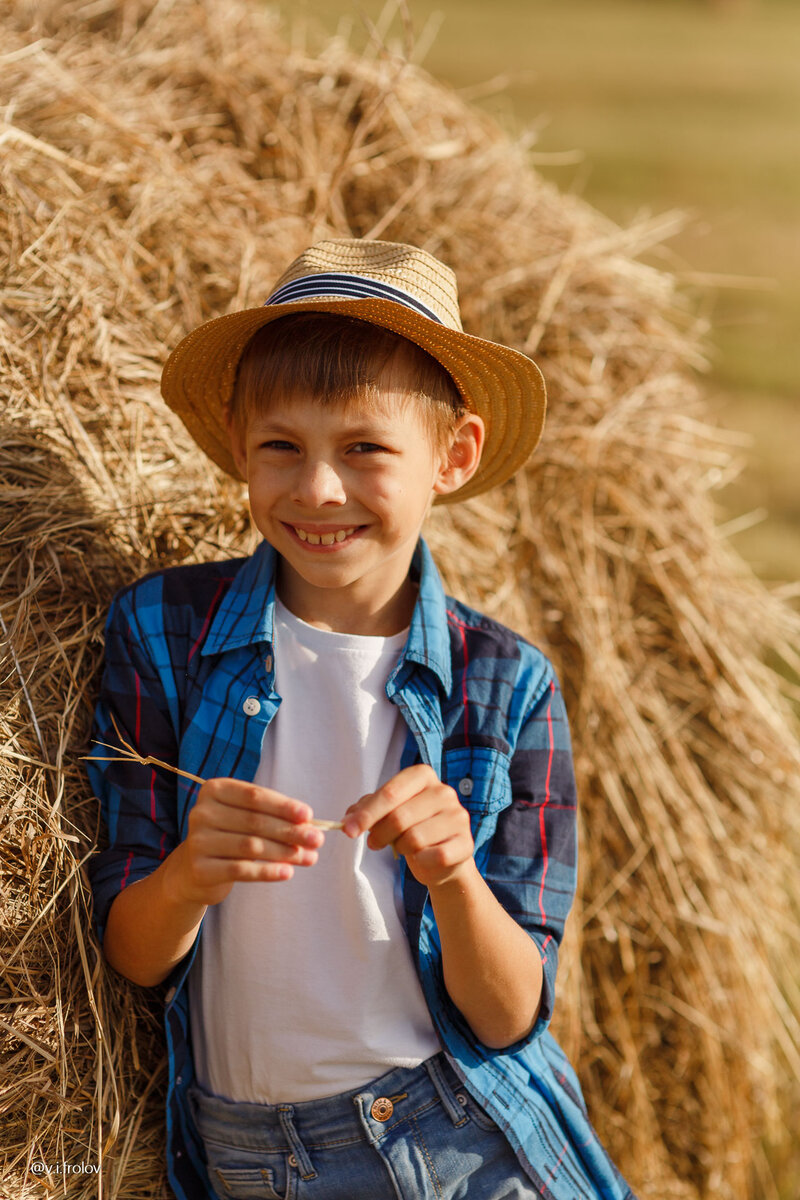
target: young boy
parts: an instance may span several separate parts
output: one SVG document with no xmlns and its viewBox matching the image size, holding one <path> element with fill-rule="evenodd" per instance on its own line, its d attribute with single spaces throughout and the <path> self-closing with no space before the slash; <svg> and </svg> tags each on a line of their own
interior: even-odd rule
<svg viewBox="0 0 800 1200">
<path fill-rule="evenodd" d="M 558 1200 L 631 1197 L 588 1122 L 577 1079 L 549 1032 L 558 947 L 575 884 L 575 799 L 568 730 L 559 688 L 547 659 L 519 636 L 445 595 L 420 531 L 431 503 L 469 497 L 510 477 L 536 445 L 544 418 L 544 388 L 538 368 L 522 354 L 462 332 L 454 276 L 423 250 L 389 243 L 340 240 L 315 245 L 290 266 L 265 306 L 213 320 L 183 339 L 165 366 L 163 394 L 211 459 L 247 481 L 252 517 L 264 540 L 252 557 L 153 573 L 116 596 L 107 625 L 106 668 L 93 736 L 117 745 L 115 726 L 142 756 L 152 755 L 192 777 L 128 761 L 92 762 L 90 772 L 109 830 L 110 846 L 91 862 L 96 918 L 108 962 L 145 987 L 165 981 L 169 1077 L 167 1128 L 169 1180 L 177 1196 L 349 1200 L 548 1197 Z"/>
</svg>

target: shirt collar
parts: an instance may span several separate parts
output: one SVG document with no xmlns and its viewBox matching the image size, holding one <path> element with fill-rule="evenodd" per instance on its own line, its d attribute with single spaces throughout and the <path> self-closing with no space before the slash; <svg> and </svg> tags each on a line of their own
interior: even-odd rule
<svg viewBox="0 0 800 1200">
<path fill-rule="evenodd" d="M 258 643 L 272 644 L 274 624 L 276 551 L 264 540 L 235 576 L 214 617 L 201 651 L 202 656 L 220 653 Z M 453 684 L 445 592 L 432 556 L 424 540 L 420 537 L 412 561 L 412 575 L 419 580 L 418 596 L 412 616 L 409 634 L 402 657 L 426 667 L 435 673 L 447 694 Z"/>
<path fill-rule="evenodd" d="M 272 643 L 275 599 L 275 568 L 276 552 L 269 543 L 263 540 L 253 555 L 244 562 L 224 596 L 214 617 L 201 651 L 202 656 L 220 653 L 258 643 Z"/>
<path fill-rule="evenodd" d="M 420 537 L 412 561 L 412 574 L 419 577 L 419 592 L 412 616 L 410 629 L 404 652 L 404 659 L 414 661 L 427 667 L 435 673 L 443 686 L 446 695 L 452 688 L 452 673 L 449 630 L 447 619 L 446 598 L 439 574 L 425 540 Z"/>
</svg>

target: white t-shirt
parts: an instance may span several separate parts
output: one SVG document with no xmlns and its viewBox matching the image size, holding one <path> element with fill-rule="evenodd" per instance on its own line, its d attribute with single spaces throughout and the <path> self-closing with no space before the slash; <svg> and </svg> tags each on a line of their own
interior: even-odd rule
<svg viewBox="0 0 800 1200">
<path fill-rule="evenodd" d="M 396 862 L 391 850 L 369 851 L 365 837 L 354 840 L 330 830 L 314 867 L 296 868 L 293 879 L 279 883 L 237 883 L 223 903 L 209 907 L 189 981 L 194 1062 L 199 1081 L 212 1092 L 233 1100 L 270 1103 L 310 1101 L 361 1086 L 395 1066 L 414 1067 L 440 1049 L 404 932 Z M 317 817 L 340 820 L 351 803 L 378 787 L 398 771 L 407 729 L 383 690 L 406 639 L 406 632 L 386 639 L 322 631 L 298 619 L 278 601 L 275 616 L 276 688 L 283 700 L 266 733 L 255 782 L 309 802 Z"/>
</svg>

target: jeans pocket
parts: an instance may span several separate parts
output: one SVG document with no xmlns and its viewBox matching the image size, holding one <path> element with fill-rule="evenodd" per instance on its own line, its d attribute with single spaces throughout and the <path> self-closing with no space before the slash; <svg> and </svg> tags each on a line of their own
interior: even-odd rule
<svg viewBox="0 0 800 1200">
<path fill-rule="evenodd" d="M 287 1193 L 276 1190 L 276 1172 L 268 1167 L 236 1165 L 222 1162 L 213 1165 L 210 1156 L 208 1171 L 212 1184 L 221 1200 L 288 1200 Z"/>
</svg>

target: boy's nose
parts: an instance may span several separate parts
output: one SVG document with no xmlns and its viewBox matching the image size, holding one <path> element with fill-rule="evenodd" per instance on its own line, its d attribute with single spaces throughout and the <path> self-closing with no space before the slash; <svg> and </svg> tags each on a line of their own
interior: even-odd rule
<svg viewBox="0 0 800 1200">
<path fill-rule="evenodd" d="M 346 493 L 340 475 L 331 464 L 323 461 L 307 462 L 298 474 L 293 491 L 293 498 L 296 502 L 305 506 L 318 507 L 326 503 L 345 503 Z"/>
</svg>

